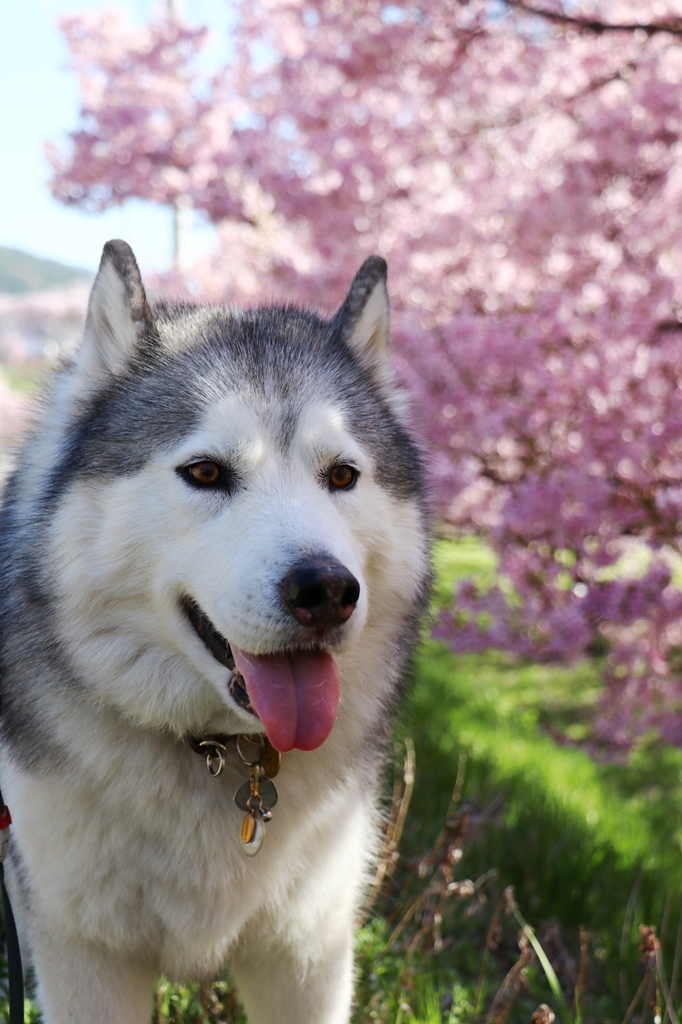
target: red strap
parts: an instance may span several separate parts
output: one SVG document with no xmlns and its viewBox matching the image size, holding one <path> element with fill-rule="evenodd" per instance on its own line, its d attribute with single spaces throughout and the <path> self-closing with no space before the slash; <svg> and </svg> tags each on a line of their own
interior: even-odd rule
<svg viewBox="0 0 682 1024">
<path fill-rule="evenodd" d="M 6 804 L 0 812 L 0 830 L 8 828 L 12 821 L 9 808 Z"/>
</svg>

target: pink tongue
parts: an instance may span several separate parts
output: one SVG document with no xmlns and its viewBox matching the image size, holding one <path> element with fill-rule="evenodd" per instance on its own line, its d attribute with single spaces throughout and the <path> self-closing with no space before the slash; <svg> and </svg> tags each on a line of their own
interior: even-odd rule
<svg viewBox="0 0 682 1024">
<path fill-rule="evenodd" d="M 262 722 L 271 744 L 282 753 L 295 748 L 308 751 L 318 748 L 329 736 L 337 715 L 340 687 L 338 668 L 331 654 L 317 651 L 302 651 L 266 656 L 253 655 L 240 650 L 231 643 L 230 647 L 238 670 L 244 678 L 250 701 Z"/>
</svg>

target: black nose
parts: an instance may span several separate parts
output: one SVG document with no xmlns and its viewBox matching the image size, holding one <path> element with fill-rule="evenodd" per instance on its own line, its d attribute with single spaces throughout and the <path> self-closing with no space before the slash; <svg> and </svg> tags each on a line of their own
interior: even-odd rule
<svg viewBox="0 0 682 1024">
<path fill-rule="evenodd" d="M 347 621 L 353 613 L 360 594 L 359 582 L 348 569 L 340 563 L 331 558 L 315 558 L 295 565 L 283 578 L 280 585 L 280 591 L 284 608 L 302 624 L 323 631 Z"/>
</svg>

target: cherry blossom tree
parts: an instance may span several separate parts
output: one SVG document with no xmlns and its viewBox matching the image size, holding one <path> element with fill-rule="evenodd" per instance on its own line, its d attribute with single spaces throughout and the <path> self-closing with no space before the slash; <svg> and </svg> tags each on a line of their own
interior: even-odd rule
<svg viewBox="0 0 682 1024">
<path fill-rule="evenodd" d="M 215 222 L 222 241 L 219 254 L 194 269 L 208 295 L 251 298 L 300 296 L 330 310 L 342 296 L 350 273 L 370 251 L 389 259 L 397 371 L 411 391 L 433 454 L 434 491 L 441 514 L 458 530 L 479 532 L 494 548 L 499 560 L 497 584 L 484 590 L 469 582 L 460 588 L 437 630 L 457 651 L 500 647 L 530 658 L 565 661 L 599 652 L 605 660 L 605 695 L 595 725 L 596 736 L 623 747 L 654 730 L 671 742 L 682 743 L 682 602 L 679 522 L 682 503 L 682 23 L 673 0 L 598 0 L 579 2 L 507 0 L 431 1 L 240 0 L 235 57 L 218 74 L 203 79 L 195 60 L 202 33 L 170 15 L 141 30 L 124 29 L 102 15 L 63 23 L 85 94 L 83 116 L 67 150 L 53 148 L 55 195 L 97 209 L 131 195 L 167 203 L 185 194 Z"/>
</svg>

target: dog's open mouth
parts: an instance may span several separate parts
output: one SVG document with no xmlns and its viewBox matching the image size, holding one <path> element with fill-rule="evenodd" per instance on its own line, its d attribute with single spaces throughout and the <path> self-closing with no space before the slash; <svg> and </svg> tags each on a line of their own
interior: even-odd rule
<svg viewBox="0 0 682 1024">
<path fill-rule="evenodd" d="M 212 656 L 231 672 L 227 688 L 238 706 L 260 720 L 272 745 L 282 753 L 292 749 L 312 750 L 320 746 L 328 737 L 336 719 L 340 693 L 339 671 L 334 658 L 328 651 L 317 649 L 297 649 L 268 654 L 254 654 L 242 650 L 225 639 L 193 599 L 186 597 L 181 602 L 186 617 Z"/>
<path fill-rule="evenodd" d="M 185 597 L 182 601 L 182 607 L 191 625 L 210 653 L 217 661 L 228 669 L 232 674 L 228 682 L 228 688 L 231 695 L 240 708 L 258 718 L 256 710 L 251 705 L 243 677 L 237 669 L 230 645 L 214 626 L 209 618 L 190 597 Z"/>
</svg>

